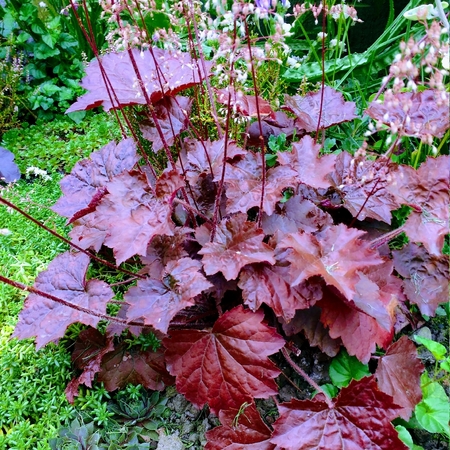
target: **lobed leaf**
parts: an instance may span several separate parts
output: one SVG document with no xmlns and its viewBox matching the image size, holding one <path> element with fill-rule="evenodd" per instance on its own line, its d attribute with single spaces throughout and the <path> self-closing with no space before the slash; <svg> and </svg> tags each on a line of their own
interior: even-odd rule
<svg viewBox="0 0 450 450">
<path fill-rule="evenodd" d="M 399 407 L 393 403 L 392 398 L 379 390 L 373 377 L 366 377 L 359 381 L 352 381 L 348 387 L 342 389 L 338 397 L 334 399 L 332 409 L 324 400 L 323 395 L 318 395 L 312 400 L 299 401 L 295 399 L 290 402 L 279 404 L 280 417 L 274 424 L 274 433 L 270 442 L 286 450 L 333 450 L 344 449 L 385 450 L 407 450 L 407 446 L 403 444 L 390 421 L 398 416 Z"/>
<path fill-rule="evenodd" d="M 89 159 L 85 159 L 76 163 L 70 174 L 66 176 L 61 180 L 60 184 L 63 195 L 51 209 L 62 216 L 69 218 L 68 224 L 94 211 L 96 207 L 107 192 L 105 188 L 108 183 L 116 176 L 127 170 L 131 170 L 138 160 L 135 142 L 131 139 L 126 139 L 117 144 L 113 141 L 108 144 L 98 151 L 91 154 Z"/>
<path fill-rule="evenodd" d="M 173 235 L 173 223 L 171 219 L 171 213 L 172 209 L 169 203 L 163 199 L 155 198 L 145 176 L 140 173 L 123 173 L 108 183 L 108 193 L 104 196 L 94 212 L 75 222 L 74 227 L 70 235 L 75 243 L 85 248 L 92 247 L 98 251 L 103 244 L 113 249 L 116 260 L 118 264 L 137 254 L 145 256 L 148 245 L 152 238 L 159 235 Z"/>
<path fill-rule="evenodd" d="M 142 318 L 145 324 L 151 325 L 156 329 L 164 333 L 168 330 L 170 322 L 179 311 L 195 304 L 194 298 L 204 291 L 213 286 L 199 270 L 203 267 L 201 262 L 187 257 L 174 261 L 169 261 L 165 268 L 162 280 L 149 278 L 138 281 L 137 286 L 130 288 L 124 296 L 125 301 L 129 306 L 126 313 L 127 319 L 131 321 Z"/>
<path fill-rule="evenodd" d="M 274 378 L 281 373 L 267 357 L 284 347 L 284 339 L 276 333 L 275 329 L 268 326 L 263 322 L 263 312 L 259 311 L 255 313 L 238 306 L 222 315 L 216 322 L 211 330 L 170 330 L 170 339 L 164 339 L 163 344 L 167 349 L 166 354 L 167 366 L 170 373 L 176 377 L 177 390 L 189 400 L 200 408 L 207 403 L 214 414 L 223 409 L 239 409 L 243 403 L 252 401 L 253 397 L 266 398 L 277 393 L 277 388 Z"/>
<path fill-rule="evenodd" d="M 270 443 L 271 431 L 268 426 L 264 423 L 254 403 L 252 403 L 238 410 L 219 411 L 219 418 L 222 425 L 206 432 L 206 437 L 208 441 L 204 450 L 275 450 L 275 445 Z"/>
<path fill-rule="evenodd" d="M 206 74 L 187 53 L 169 51 L 154 47 L 151 51 L 134 49 L 130 50 L 144 84 L 141 88 L 128 51 L 117 53 L 108 53 L 100 57 L 103 71 L 100 67 L 98 59 L 94 59 L 86 68 L 86 75 L 83 79 L 81 84 L 88 92 L 77 99 L 65 113 L 91 109 L 102 105 L 105 111 L 131 105 L 145 105 L 146 101 L 143 92 L 145 90 L 151 102 L 155 104 L 165 96 L 174 96 L 179 92 L 202 82 L 205 77 L 210 75 L 212 62 L 206 61 Z M 106 88 L 103 74 L 107 76 L 109 89 Z"/>
<path fill-rule="evenodd" d="M 404 408 L 398 414 L 405 420 L 409 420 L 415 407 L 422 400 L 422 394 L 420 382 L 421 373 L 425 370 L 424 366 L 418 357 L 417 351 L 415 346 L 406 336 L 402 336 L 398 341 L 389 346 L 384 356 L 380 358 L 375 374 L 380 389 L 387 394 L 391 395 L 396 404 Z"/>
<path fill-rule="evenodd" d="M 102 314 L 106 314 L 106 305 L 113 298 L 114 294 L 112 290 L 105 282 L 97 280 L 86 280 L 86 273 L 90 260 L 88 256 L 82 253 L 73 253 L 65 252 L 54 259 L 49 265 L 47 270 L 42 272 L 37 277 L 33 287 L 41 291 L 59 298 L 71 304 Z M 81 323 L 96 327 L 101 318 L 95 316 L 61 304 L 43 297 L 37 294 L 30 294 L 26 299 L 24 307 L 19 315 L 19 320 L 16 326 L 13 336 L 21 339 L 36 337 L 36 349 L 39 349 L 50 342 L 54 342 L 63 337 L 68 326 L 74 323 Z"/>
<path fill-rule="evenodd" d="M 439 304 L 448 301 L 449 258 L 448 255 L 436 256 L 428 252 L 426 248 L 413 243 L 410 243 L 401 250 L 392 252 L 395 269 L 403 278 L 404 291 L 409 301 L 417 305 L 423 315 L 434 316 L 437 308 Z"/>
<path fill-rule="evenodd" d="M 421 242 L 432 255 L 441 255 L 445 235 L 449 233 L 449 212 L 448 205 L 450 201 L 450 155 L 434 158 L 428 157 L 416 172 L 411 166 L 401 165 L 393 183 L 387 188 L 398 198 L 398 202 L 413 207 L 412 211 L 404 226 L 404 230 L 412 242 Z"/>
<path fill-rule="evenodd" d="M 217 227 L 216 234 L 213 242 L 207 242 L 198 253 L 203 256 L 202 262 L 206 275 L 212 275 L 220 271 L 224 276 L 228 280 L 236 279 L 241 269 L 245 266 L 252 263 L 266 262 L 270 264 L 275 264 L 272 248 L 263 242 L 264 234 L 262 230 L 257 228 L 257 225 L 253 222 L 248 222 L 245 214 L 237 214 L 227 219 L 223 219 Z"/>
<path fill-rule="evenodd" d="M 245 213 L 254 206 L 260 207 L 262 188 L 262 172 L 261 155 L 251 152 L 247 152 L 244 159 L 231 164 L 227 163 L 225 175 L 227 206 L 228 213 L 240 212 Z M 266 181 L 264 185 L 263 211 L 270 216 L 274 211 L 276 203 L 282 199 L 282 191 L 288 187 L 294 187 L 299 183 L 296 179 L 296 172 L 289 167 L 277 166 L 266 171 Z M 220 177 L 216 177 L 214 181 L 219 181 Z"/>
<path fill-rule="evenodd" d="M 309 135 L 305 135 L 299 142 L 294 143 L 291 152 L 278 152 L 278 162 L 283 166 L 287 166 L 294 170 L 297 174 L 297 181 L 308 185 L 315 188 L 328 188 L 331 184 L 327 176 L 334 170 L 336 159 L 336 155 L 325 155 L 319 158 L 319 154 L 321 146 L 319 144 L 315 144 L 313 139 Z"/>
<path fill-rule="evenodd" d="M 175 97 L 165 97 L 156 103 L 154 108 L 154 112 L 166 144 L 170 146 L 174 144 L 176 137 L 180 135 L 186 128 L 189 121 L 189 117 L 192 105 L 192 99 L 180 95 Z M 139 126 L 144 138 L 152 142 L 152 150 L 156 153 L 165 147 L 155 123 L 149 119 L 140 122 Z"/>
<path fill-rule="evenodd" d="M 356 118 L 355 111 L 357 105 L 353 102 L 346 102 L 342 94 L 336 91 L 329 86 L 325 86 L 323 92 L 321 88 L 318 92 L 309 92 L 303 97 L 298 95 L 294 96 L 285 95 L 285 109 L 293 113 L 297 116 L 296 124 L 299 128 L 303 128 L 307 132 L 314 132 L 318 129 L 325 129 L 340 123 L 350 121 Z M 322 94 L 323 93 L 323 102 L 322 99 Z"/>
<path fill-rule="evenodd" d="M 442 98 L 442 92 L 436 89 L 430 89 L 420 92 L 402 92 L 391 94 L 384 102 L 378 101 L 373 101 L 365 112 L 376 121 L 383 123 L 388 126 L 397 128 L 400 135 L 422 138 L 428 135 L 442 138 L 449 126 L 449 105 Z"/>
</svg>

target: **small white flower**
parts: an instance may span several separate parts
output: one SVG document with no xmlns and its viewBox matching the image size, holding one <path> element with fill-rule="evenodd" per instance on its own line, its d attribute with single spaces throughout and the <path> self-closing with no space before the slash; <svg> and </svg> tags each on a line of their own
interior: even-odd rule
<svg viewBox="0 0 450 450">
<path fill-rule="evenodd" d="M 47 6 L 47 5 L 46 3 L 41 1 L 39 4 L 39 7 L 44 8 L 48 7 Z"/>
<path fill-rule="evenodd" d="M 7 236 L 12 234 L 12 233 L 9 229 L 3 228 L 4 229 L 0 229 L 0 235 Z"/>
</svg>

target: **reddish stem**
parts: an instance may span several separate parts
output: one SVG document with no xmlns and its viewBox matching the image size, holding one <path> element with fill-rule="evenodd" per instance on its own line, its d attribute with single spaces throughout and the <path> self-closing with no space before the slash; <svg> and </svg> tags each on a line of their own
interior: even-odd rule
<svg viewBox="0 0 450 450">
<path fill-rule="evenodd" d="M 146 327 L 146 325 L 141 323 L 132 322 L 105 314 L 91 310 L 69 302 L 65 300 L 42 291 L 33 287 L 28 286 L 10 279 L 6 277 L 0 276 L 0 282 L 10 285 L 21 290 L 29 292 L 35 294 L 53 301 L 59 304 L 95 317 L 113 322 L 127 326 L 132 325 L 142 327 Z M 151 327 L 148 324 L 147 327 Z"/>
<path fill-rule="evenodd" d="M 105 265 L 115 270 L 125 273 L 134 277 L 146 278 L 138 274 L 128 271 L 117 266 L 111 263 L 96 256 L 90 252 L 78 246 L 67 239 L 58 233 L 51 229 L 46 226 L 37 220 L 17 206 L 0 196 L 0 201 L 9 207 L 15 210 L 31 221 L 51 234 L 64 242 L 70 246 L 83 253 L 100 263 Z"/>
<path fill-rule="evenodd" d="M 286 360 L 296 372 L 300 375 L 318 392 L 325 396 L 325 400 L 329 408 L 332 409 L 334 408 L 334 404 L 332 400 L 324 390 L 313 380 L 307 375 L 305 371 L 298 366 L 290 357 L 288 352 L 285 347 L 281 351 Z"/>
<path fill-rule="evenodd" d="M 247 20 L 244 21 L 248 48 L 249 52 L 249 56 L 251 68 L 252 77 L 254 88 L 256 109 L 257 113 L 257 119 L 259 127 L 259 142 L 261 150 L 261 157 L 262 161 L 261 164 L 262 168 L 261 193 L 259 210 L 258 219 L 258 227 L 261 227 L 261 223 L 262 219 L 265 191 L 266 173 L 265 152 L 265 148 L 263 132 L 259 104 L 258 91 L 256 75 L 254 65 L 251 46 L 250 41 L 250 37 Z"/>
</svg>

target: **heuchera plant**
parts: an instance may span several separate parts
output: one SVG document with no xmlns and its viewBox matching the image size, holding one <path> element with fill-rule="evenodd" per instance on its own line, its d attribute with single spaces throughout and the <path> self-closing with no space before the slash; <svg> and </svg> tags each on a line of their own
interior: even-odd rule
<svg viewBox="0 0 450 450">
<path fill-rule="evenodd" d="M 166 152 L 167 168 L 158 170 L 136 136 L 110 143 L 81 162 L 60 182 L 63 195 L 52 209 L 72 223 L 71 250 L 57 257 L 37 278 L 32 289 L 0 276 L 1 280 L 30 291 L 13 336 L 20 338 L 35 337 L 37 349 L 63 337 L 68 326 L 77 322 L 90 326 L 79 335 L 72 358 L 80 373 L 67 387 L 67 396 L 72 402 L 80 384 L 91 386 L 95 378 L 111 391 L 133 382 L 158 391 L 175 382 L 178 391 L 198 407 L 206 405 L 220 418 L 221 426 L 207 433 L 207 450 L 220 449 L 405 449 L 390 421 L 397 417 L 408 419 L 420 398 L 420 375 L 423 370 L 413 344 L 405 337 L 394 343 L 394 336 L 409 320 L 407 305 L 416 304 L 422 313 L 431 316 L 447 296 L 448 258 L 441 252 L 448 229 L 449 156 L 430 157 L 417 169 L 392 162 L 391 156 L 404 136 L 423 138 L 442 137 L 448 128 L 448 95 L 437 89 L 385 94 L 384 102 L 374 101 L 364 113 L 376 120 L 378 128 L 395 125 L 397 135 L 384 155 L 375 158 L 364 146 L 353 155 L 347 152 L 321 155 L 324 129 L 359 118 L 354 104 L 328 85 L 302 96 L 285 96 L 284 112 L 274 110 L 258 94 L 253 64 L 254 95 L 238 95 L 233 88 L 213 90 L 206 81 L 211 75 L 211 63 L 196 55 L 149 46 L 146 50 L 130 49 L 105 55 L 90 64 L 82 86 L 89 91 L 70 107 L 70 112 L 101 106 L 114 111 L 141 104 L 141 135 L 153 144 L 153 152 Z M 332 399 L 295 363 L 297 333 L 331 357 L 342 347 L 366 364 L 378 347 L 385 350 L 375 374 L 353 382 Z M 278 405 L 279 417 L 270 427 L 261 418 L 254 401 L 277 395 L 281 359 L 299 373 L 319 392 L 312 400 L 292 400 Z M 185 96 L 189 88 L 207 90 L 211 101 L 226 106 L 225 122 L 220 125 L 216 111 L 216 138 L 205 137 L 190 120 L 195 97 Z M 113 285 L 86 276 L 92 260 L 127 274 L 121 288 L 133 282 L 120 301 L 114 300 Z M 231 116 L 256 117 L 255 146 L 231 139 Z M 289 151 L 279 152 L 271 168 L 265 164 L 265 131 L 270 135 L 284 133 L 295 138 Z M 154 333 L 163 343 L 157 351 L 130 348 L 120 337 L 126 330 L 133 335 Z M 391 212 L 405 205 L 412 209 L 403 227 L 391 227 Z M 400 250 L 391 251 L 387 243 L 403 231 L 411 241 Z M 118 315 L 107 315 L 108 303 L 120 304 Z M 105 334 L 95 330 L 101 319 L 107 321 Z M 244 12 L 236 10 L 235 19 Z"/>
</svg>

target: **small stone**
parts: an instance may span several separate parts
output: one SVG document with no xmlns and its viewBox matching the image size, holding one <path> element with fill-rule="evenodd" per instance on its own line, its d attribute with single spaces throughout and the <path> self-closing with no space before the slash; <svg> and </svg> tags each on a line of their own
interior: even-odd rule
<svg viewBox="0 0 450 450">
<path fill-rule="evenodd" d="M 157 449 L 155 450 L 184 450 L 185 448 L 184 444 L 182 442 L 178 436 L 174 434 L 172 435 L 165 435 L 161 434 L 159 439 Z"/>
</svg>

